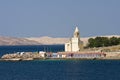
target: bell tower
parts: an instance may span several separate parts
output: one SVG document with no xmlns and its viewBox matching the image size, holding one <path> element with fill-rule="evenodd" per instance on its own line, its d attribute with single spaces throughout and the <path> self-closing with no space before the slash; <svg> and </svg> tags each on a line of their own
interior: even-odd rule
<svg viewBox="0 0 120 80">
<path fill-rule="evenodd" d="M 76 27 L 74 33 L 73 37 L 76 38 L 80 38 L 79 30 L 78 27 Z"/>
<path fill-rule="evenodd" d="M 81 49 L 82 41 L 80 41 L 80 35 L 78 27 L 76 27 L 74 32 L 73 35 L 73 36 L 68 43 L 65 44 L 65 51 L 75 52 L 79 52 Z"/>
</svg>

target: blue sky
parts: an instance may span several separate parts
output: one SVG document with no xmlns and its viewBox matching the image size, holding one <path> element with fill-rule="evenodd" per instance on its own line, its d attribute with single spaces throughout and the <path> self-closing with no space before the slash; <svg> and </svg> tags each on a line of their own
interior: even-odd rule
<svg viewBox="0 0 120 80">
<path fill-rule="evenodd" d="M 58 37 L 71 37 L 74 31 L 75 26 L 78 26 L 80 33 L 82 37 L 94 36 L 105 35 L 120 35 L 120 0 L 0 0 L 0 36 L 4 36 L 23 37 L 39 37 L 43 36 Z"/>
</svg>

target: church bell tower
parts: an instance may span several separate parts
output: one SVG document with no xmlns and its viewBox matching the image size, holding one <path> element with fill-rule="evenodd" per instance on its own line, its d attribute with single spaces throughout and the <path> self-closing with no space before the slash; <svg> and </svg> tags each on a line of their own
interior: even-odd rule
<svg viewBox="0 0 120 80">
<path fill-rule="evenodd" d="M 81 45 L 82 44 L 80 40 L 80 33 L 78 27 L 76 27 L 74 32 L 73 36 L 68 43 L 65 44 L 65 51 L 76 52 L 80 51 Z"/>
</svg>

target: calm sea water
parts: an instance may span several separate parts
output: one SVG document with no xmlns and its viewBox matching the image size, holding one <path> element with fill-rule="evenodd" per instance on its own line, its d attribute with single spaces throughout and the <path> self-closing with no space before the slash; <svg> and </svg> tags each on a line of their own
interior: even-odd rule
<svg viewBox="0 0 120 80">
<path fill-rule="evenodd" d="M 0 80 L 120 80 L 120 61 L 118 60 L 39 60 L 35 61 L 30 61 L 12 62 L 0 62 Z"/>
<path fill-rule="evenodd" d="M 6 61 L 8 62 L 2 61 L 0 61 L 0 80 L 120 80 L 120 60 L 36 60 L 32 61 L 28 61 L 12 62 Z M 44 51 L 46 47 L 46 51 L 53 51 L 51 52 L 63 51 L 64 49 L 64 45 L 42 45 L 40 46 L 1 46 L 0 49 L 0 55 L 7 53 L 17 52 L 30 51 L 34 52 L 39 51 Z"/>
<path fill-rule="evenodd" d="M 9 53 L 22 52 L 36 52 L 40 51 L 53 52 L 64 51 L 64 45 L 31 45 L 33 46 L 30 45 L 28 46 L 0 46 L 0 56 L 5 55 L 3 54 Z"/>
</svg>

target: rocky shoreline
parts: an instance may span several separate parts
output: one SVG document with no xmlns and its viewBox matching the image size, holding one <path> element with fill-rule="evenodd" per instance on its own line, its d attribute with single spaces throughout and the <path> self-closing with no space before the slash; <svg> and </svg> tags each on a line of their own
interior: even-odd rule
<svg viewBox="0 0 120 80">
<path fill-rule="evenodd" d="M 108 54 L 107 52 L 105 57 L 95 58 L 59 58 L 55 57 L 57 58 L 50 57 L 49 58 L 47 54 L 46 57 L 44 53 L 44 57 L 41 53 L 33 52 L 35 53 L 31 52 L 22 52 L 20 53 L 6 54 L 1 57 L 0 60 L 1 61 L 25 61 L 38 60 L 120 60 L 120 52 L 118 53 L 111 53 L 113 54 L 109 53 Z"/>
<path fill-rule="evenodd" d="M 31 60 L 39 59 L 43 59 L 43 57 L 38 53 L 27 52 L 25 53 L 16 53 L 10 54 L 6 54 L 1 57 L 0 61 L 18 61 Z"/>
<path fill-rule="evenodd" d="M 12 62 L 21 61 L 27 61 L 40 60 L 120 60 L 120 58 L 114 58 L 116 57 L 112 58 L 43 58 L 35 59 L 31 58 L 25 59 L 18 58 L 8 59 L 0 59 L 0 61 L 14 61 Z"/>
</svg>

